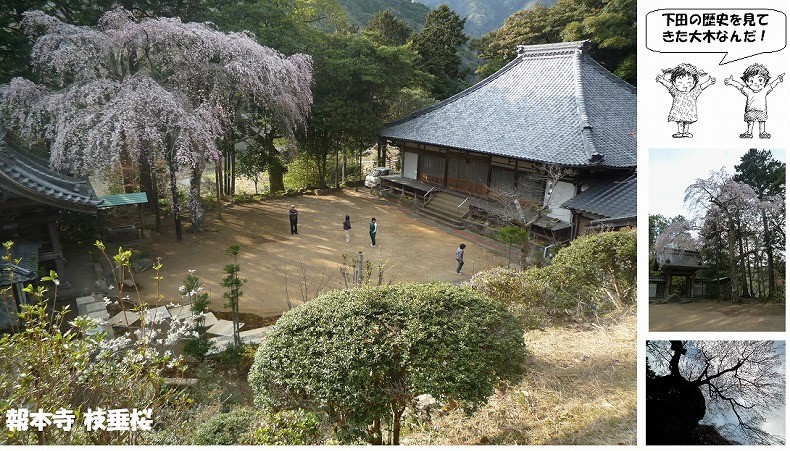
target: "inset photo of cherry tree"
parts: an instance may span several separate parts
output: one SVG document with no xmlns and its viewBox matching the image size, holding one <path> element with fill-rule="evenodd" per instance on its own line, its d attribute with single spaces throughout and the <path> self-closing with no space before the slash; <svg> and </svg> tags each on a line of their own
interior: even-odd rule
<svg viewBox="0 0 790 451">
<path fill-rule="evenodd" d="M 785 154 L 783 150 L 753 148 L 745 150 L 721 149 L 712 150 L 670 149 L 651 149 L 649 159 L 649 268 L 650 331 L 785 331 L 785 267 L 786 263 Z"/>
</svg>

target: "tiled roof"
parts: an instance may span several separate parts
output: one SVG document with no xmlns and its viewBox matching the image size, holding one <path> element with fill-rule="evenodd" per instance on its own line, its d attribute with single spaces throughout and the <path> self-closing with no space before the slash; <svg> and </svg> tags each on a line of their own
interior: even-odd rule
<svg viewBox="0 0 790 451">
<path fill-rule="evenodd" d="M 697 269 L 701 268 L 703 263 L 700 253 L 697 251 L 686 250 L 668 249 L 658 254 L 656 257 L 660 270 L 667 268 L 679 269 L 680 268 Z"/>
<path fill-rule="evenodd" d="M 60 173 L 49 168 L 44 161 L 23 152 L 1 123 L 0 125 L 0 200 L 11 197 L 20 197 L 32 200 L 36 202 L 64 209 L 93 213 L 97 212 L 97 206 L 101 203 L 87 179 L 78 179 Z"/>
<path fill-rule="evenodd" d="M 8 262 L 0 259 L 0 286 L 7 286 L 13 283 L 24 283 L 38 278 L 38 258 L 39 244 L 23 240 L 17 239 L 14 244 L 10 249 L 11 255 L 11 261 Z M 6 252 L 5 248 L 0 248 L 0 257 L 5 256 Z"/>
<path fill-rule="evenodd" d="M 636 89 L 610 73 L 586 54 L 587 41 L 519 47 L 518 57 L 496 73 L 457 95 L 387 125 L 379 136 L 396 141 L 408 141 L 473 151 L 487 154 L 567 166 L 636 167 Z"/>
<path fill-rule="evenodd" d="M 618 218 L 635 217 L 637 210 L 637 182 L 636 174 L 632 174 L 624 178 L 603 180 L 592 183 L 586 190 L 562 204 L 562 207 L 579 212 L 588 213 L 607 218 Z"/>
</svg>

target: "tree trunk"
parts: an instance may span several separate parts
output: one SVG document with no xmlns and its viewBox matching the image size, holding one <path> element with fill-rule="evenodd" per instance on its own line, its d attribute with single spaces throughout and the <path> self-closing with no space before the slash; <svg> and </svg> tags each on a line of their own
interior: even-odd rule
<svg viewBox="0 0 790 451">
<path fill-rule="evenodd" d="M 201 188 L 202 169 L 196 167 L 192 167 L 190 175 L 190 186 L 189 205 L 191 217 L 192 219 L 191 230 L 195 232 L 200 232 L 204 231 L 204 211 L 200 194 Z"/>
<path fill-rule="evenodd" d="M 729 269 L 730 277 L 730 285 L 732 298 L 731 303 L 739 303 L 738 284 L 738 260 L 736 254 L 735 226 L 733 221 L 729 221 L 729 228 L 727 236 L 728 246 L 728 250 L 730 261 Z"/>
<path fill-rule="evenodd" d="M 316 156 L 317 167 L 319 178 L 318 183 L 320 187 L 326 187 L 326 169 L 328 157 L 328 152 L 325 151 Z"/>
<path fill-rule="evenodd" d="M 231 175 L 230 173 L 231 187 L 231 193 L 235 195 L 235 189 L 236 173 L 235 166 L 236 152 L 235 145 L 231 144 L 229 149 L 230 155 L 231 166 L 230 167 Z"/>
<path fill-rule="evenodd" d="M 174 216 L 176 237 L 177 241 L 182 241 L 182 232 L 180 204 L 178 195 L 177 182 L 177 172 L 174 159 L 174 156 L 171 155 L 169 159 L 170 182 L 173 206 L 172 211 Z"/>
<path fill-rule="evenodd" d="M 149 201 L 152 205 L 155 216 L 155 224 L 157 232 L 161 232 L 161 223 L 159 203 L 159 182 L 157 172 L 154 170 L 151 175 L 153 180 L 152 187 L 152 191 L 148 197 Z"/>
<path fill-rule="evenodd" d="M 269 176 L 270 190 L 271 193 L 281 191 L 285 191 L 283 176 L 286 171 L 286 168 L 281 161 L 279 152 L 273 143 L 273 137 L 267 135 L 267 139 L 258 141 L 261 145 L 267 154 L 267 163 Z"/>
<path fill-rule="evenodd" d="M 748 280 L 749 297 L 756 297 L 755 293 L 754 278 L 755 278 L 753 270 L 758 263 L 758 256 L 755 249 L 755 254 L 750 256 L 746 258 L 746 265 Z M 749 246 L 747 241 L 747 251 Z"/>
<path fill-rule="evenodd" d="M 392 445 L 400 445 L 399 438 L 401 430 L 401 417 L 403 413 L 404 408 L 397 406 L 395 402 L 391 403 L 391 408 L 393 417 L 392 438 Z"/>
<path fill-rule="evenodd" d="M 531 266 L 534 266 L 534 262 L 532 262 L 533 257 L 534 249 L 531 243 L 531 223 L 528 225 L 522 228 L 526 231 L 525 240 L 521 248 L 521 253 L 519 258 L 519 262 L 521 269 L 525 269 Z"/>
<path fill-rule="evenodd" d="M 233 308 L 233 327 L 234 345 L 238 347 L 243 346 L 240 338 L 240 330 L 239 326 L 240 322 L 239 315 L 238 298 L 236 298 L 236 302 Z"/>
<path fill-rule="evenodd" d="M 721 284 L 721 235 L 717 228 L 716 233 L 716 239 L 717 243 L 716 250 L 716 298 L 717 302 L 723 301 L 723 294 Z"/>
<path fill-rule="evenodd" d="M 282 164 L 279 163 L 275 164 L 270 164 L 268 170 L 269 176 L 270 192 L 275 193 L 273 192 L 285 191 L 284 182 L 284 178 L 285 168 Z"/>
<path fill-rule="evenodd" d="M 229 150 L 227 148 L 223 156 L 223 168 L 224 176 L 223 183 L 225 195 L 226 194 L 230 196 L 234 194 L 231 181 L 232 176 L 232 172 L 231 168 L 232 164 L 232 157 Z"/>
<path fill-rule="evenodd" d="M 373 445 L 382 445 L 383 440 L 381 429 L 381 419 L 376 419 L 371 427 L 368 428 L 368 442 Z"/>
<path fill-rule="evenodd" d="M 763 210 L 762 215 L 762 220 L 764 228 L 764 239 L 767 255 L 768 288 L 768 298 L 773 301 L 775 298 L 775 287 L 774 270 L 773 253 L 771 233 L 768 223 L 767 216 Z"/>
<path fill-rule="evenodd" d="M 152 173 L 152 165 L 147 152 L 141 152 L 138 157 L 139 185 L 140 191 L 152 194 L 155 192 L 155 178 Z M 156 204 L 155 202 L 150 202 L 148 206 L 151 212 L 155 212 Z"/>
<path fill-rule="evenodd" d="M 222 165 L 220 160 L 215 165 L 215 181 L 217 196 L 217 202 L 218 218 L 221 222 L 222 218 L 222 202 L 223 198 L 222 185 L 221 181 L 222 179 Z"/>
<path fill-rule="evenodd" d="M 339 156 L 339 148 L 336 144 L 335 147 L 335 164 L 333 178 L 333 184 L 335 188 L 339 187 L 339 172 L 340 174 L 339 165 L 340 161 Z"/>
<path fill-rule="evenodd" d="M 133 192 L 136 184 L 135 180 L 139 177 L 135 177 L 135 171 L 133 162 L 129 153 L 124 145 L 120 154 L 120 165 L 123 188 L 123 192 L 126 193 Z"/>
<path fill-rule="evenodd" d="M 342 182 L 346 182 L 346 177 L 348 165 L 347 156 L 347 152 L 344 150 L 343 152 L 341 178 Z"/>
<path fill-rule="evenodd" d="M 681 355 L 685 355 L 687 351 L 684 346 L 682 341 L 670 341 L 673 354 L 671 358 L 669 366 L 670 374 L 675 377 L 681 377 L 679 370 L 679 362 Z"/>
<path fill-rule="evenodd" d="M 759 299 L 765 299 L 764 293 L 763 283 L 764 279 L 763 272 L 763 266 L 761 261 L 762 259 L 758 257 L 756 260 L 757 264 L 756 265 L 755 270 L 757 274 L 757 295 Z"/>
<path fill-rule="evenodd" d="M 748 298 L 751 297 L 750 289 L 749 284 L 749 276 L 747 270 L 747 258 L 742 258 L 740 262 L 741 280 L 741 289 L 743 296 Z M 743 240 L 743 235 L 740 224 L 739 220 L 737 225 L 738 235 L 738 246 L 741 256 L 745 255 Z"/>
</svg>

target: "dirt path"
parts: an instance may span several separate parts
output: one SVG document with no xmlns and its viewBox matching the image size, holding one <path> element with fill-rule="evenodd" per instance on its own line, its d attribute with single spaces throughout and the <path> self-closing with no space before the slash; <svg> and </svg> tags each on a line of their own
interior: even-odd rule
<svg viewBox="0 0 790 451">
<path fill-rule="evenodd" d="M 715 331 L 719 332 L 740 331 L 785 331 L 785 304 L 765 304 L 752 302 L 740 304 L 733 304 L 729 302 L 716 302 L 712 300 L 703 300 L 684 304 L 680 303 L 654 304 L 649 305 L 649 331 L 664 331 L 679 332 L 684 331 Z"/>
<path fill-rule="evenodd" d="M 188 270 L 195 270 L 211 295 L 212 309 L 224 310 L 223 288 L 219 284 L 223 276 L 222 268 L 232 260 L 223 252 L 231 243 L 241 244 L 239 258 L 241 276 L 247 279 L 240 304 L 240 311 L 268 316 L 287 310 L 285 277 L 290 300 L 296 305 L 305 297 L 302 292 L 306 291 L 308 301 L 321 286 L 326 290 L 344 288 L 340 271 L 343 253 L 355 256 L 359 250 L 375 265 L 382 260 L 388 269 L 385 282 L 420 282 L 439 281 L 457 283 L 468 280 L 470 275 L 484 268 L 508 263 L 494 240 L 476 236 L 470 241 L 471 234 L 444 229 L 419 217 L 411 210 L 361 191 L 344 190 L 336 194 L 323 196 L 299 196 L 233 206 L 223 210 L 223 220 L 218 222 L 216 211 L 206 214 L 207 233 L 185 234 L 182 242 L 175 241 L 172 220 L 163 222 L 162 233 L 144 246 L 152 257 L 161 257 L 163 265 L 160 289 L 166 302 L 178 302 L 177 293 Z M 150 270 L 136 275 L 143 297 L 150 302 L 156 299 Z M 455 275 L 455 250 L 462 241 L 467 243 L 463 275 Z M 299 235 L 290 235 L 287 211 L 293 203 L 299 212 Z M 368 227 L 371 217 L 376 217 L 379 225 L 376 249 L 370 246 Z M 346 214 L 351 215 L 351 242 L 346 244 L 341 224 Z"/>
</svg>

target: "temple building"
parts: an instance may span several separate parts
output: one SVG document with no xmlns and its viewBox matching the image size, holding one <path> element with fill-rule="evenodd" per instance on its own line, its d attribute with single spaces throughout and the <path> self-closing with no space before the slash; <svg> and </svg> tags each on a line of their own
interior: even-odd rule
<svg viewBox="0 0 790 451">
<path fill-rule="evenodd" d="M 498 72 L 454 96 L 387 125 L 379 136 L 379 161 L 383 160 L 385 146 L 395 146 L 400 152 L 400 174 L 382 177 L 382 190 L 412 197 L 422 204 L 425 211 L 444 218 L 449 225 L 468 226 L 496 210 L 496 193 L 503 191 L 522 193 L 521 202 L 526 210 L 531 203 L 548 213 L 533 224 L 548 242 L 566 242 L 592 229 L 615 228 L 636 225 L 636 89 L 595 62 L 588 54 L 588 41 L 518 47 L 518 56 Z"/>
<path fill-rule="evenodd" d="M 10 292 L 0 295 L 0 329 L 8 326 L 18 306 L 11 302 L 22 303 L 27 301 L 22 289 L 23 285 L 39 280 L 39 267 L 55 269 L 63 281 L 68 281 L 64 256 L 57 225 L 58 214 L 64 210 L 96 214 L 101 203 L 88 180 L 71 177 L 50 169 L 47 162 L 26 152 L 0 123 L 0 243 L 12 241 L 10 260 L 0 260 L 0 290 L 6 291 L 10 286 Z M 0 256 L 6 255 L 6 248 L 1 248 Z"/>
</svg>

